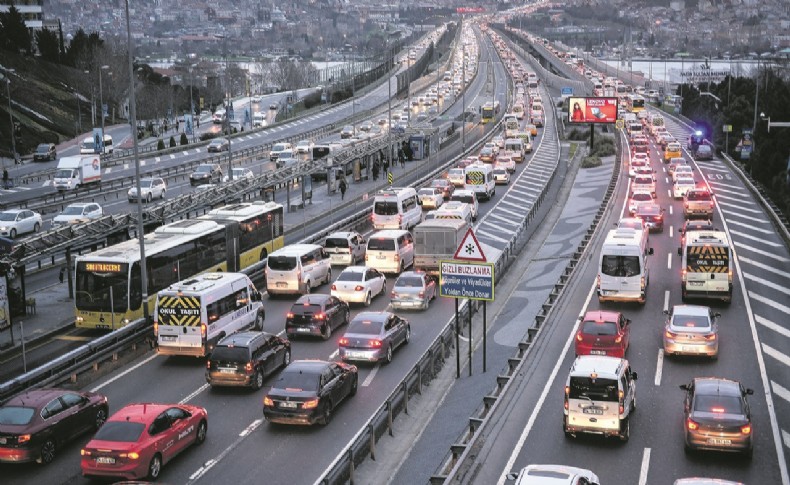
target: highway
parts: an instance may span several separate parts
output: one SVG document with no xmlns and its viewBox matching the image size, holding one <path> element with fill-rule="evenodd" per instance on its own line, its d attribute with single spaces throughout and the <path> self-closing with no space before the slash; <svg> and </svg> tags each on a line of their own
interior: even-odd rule
<svg viewBox="0 0 790 485">
<path fill-rule="evenodd" d="M 266 483 L 309 483 L 317 479 L 359 428 L 382 403 L 431 343 L 453 313 L 453 302 L 438 298 L 427 312 L 403 314 L 411 321 L 412 342 L 396 352 L 393 363 L 388 366 L 360 366 L 360 389 L 356 396 L 339 407 L 331 424 L 325 427 L 301 428 L 270 425 L 262 421 L 262 397 L 266 391 L 212 390 L 205 386 L 203 360 L 159 357 L 152 353 L 89 387 L 109 396 L 112 411 L 129 402 L 187 402 L 207 407 L 209 414 L 209 436 L 204 445 L 181 456 L 165 468 L 162 481 L 169 483 L 259 483 L 259 477 L 266 476 Z M 79 449 L 89 438 L 85 437 L 63 449 L 53 465 L 45 468 L 33 464 L 4 468 L 5 483 L 82 483 L 79 468 Z M 293 359 L 307 358 L 334 359 L 337 355 L 337 340 L 343 332 L 340 328 L 329 341 L 296 339 L 293 344 Z M 266 300 L 267 318 L 264 330 L 280 334 L 284 328 L 284 316 L 293 302 L 293 297 Z M 486 59 L 494 51 L 484 48 L 480 52 L 480 72 L 467 97 L 467 106 L 474 104 L 475 85 L 484 85 L 486 77 Z M 508 192 L 500 188 L 493 200 L 481 205 L 481 224 L 487 214 L 518 189 L 512 184 Z M 497 90 L 504 105 L 507 83 L 501 63 L 493 63 Z M 375 298 L 371 310 L 387 309 L 389 296 Z M 281 468 L 284 463 L 294 463 L 286 473 L 271 475 L 272 468 Z M 526 163 L 518 166 L 518 173 L 544 168 Z M 310 459 L 294 461 L 310 448 Z M 359 311 L 360 307 L 352 307 L 352 315 Z M 317 290 L 328 292 L 325 284 Z M 473 139 L 470 133 L 467 142 L 471 144 Z M 530 178 L 529 183 L 540 183 Z M 478 129 L 480 136 L 486 130 Z"/>
<path fill-rule="evenodd" d="M 722 315 L 719 321 L 720 348 L 718 360 L 663 356 L 662 346 L 663 310 L 680 303 L 679 228 L 683 224 L 682 203 L 669 197 L 670 180 L 659 157 L 660 148 L 651 145 L 651 163 L 656 172 L 658 201 L 665 209 L 665 232 L 650 234 L 650 246 L 655 250 L 648 263 L 650 273 L 647 304 L 599 303 L 593 294 L 602 237 L 624 212 L 629 181 L 626 171 L 622 173 L 617 196 L 595 239 L 596 246 L 555 313 L 525 368 L 526 377 L 505 400 L 503 412 L 494 418 L 490 431 L 496 440 L 487 442 L 476 461 L 481 465 L 474 483 L 502 483 L 506 473 L 534 463 L 566 464 L 593 470 L 603 483 L 668 484 L 681 477 L 704 476 L 741 481 L 748 484 L 788 483 L 782 440 L 788 426 L 787 391 L 788 320 L 787 289 L 790 272 L 788 250 L 770 227 L 770 221 L 742 183 L 721 160 L 696 163 L 696 177 L 707 181 L 716 196 L 715 226 L 726 230 L 733 241 L 737 261 L 732 304 L 701 300 Z M 598 308 L 621 311 L 632 320 L 630 346 L 626 356 L 639 377 L 637 383 L 638 408 L 631 421 L 631 438 L 627 443 L 586 436 L 567 439 L 562 432 L 563 386 L 574 356 L 573 341 L 579 315 Z M 683 392 L 677 387 L 700 375 L 735 379 L 756 392 L 749 400 L 754 422 L 755 452 L 751 460 L 726 454 L 709 453 L 685 454 L 683 444 Z M 667 119 L 667 128 L 680 140 L 686 140 L 690 128 Z"/>
</svg>

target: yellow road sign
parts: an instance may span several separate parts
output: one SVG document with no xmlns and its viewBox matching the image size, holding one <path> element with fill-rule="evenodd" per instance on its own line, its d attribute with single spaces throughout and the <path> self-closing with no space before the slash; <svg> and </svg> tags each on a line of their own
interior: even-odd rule
<svg viewBox="0 0 790 485">
<path fill-rule="evenodd" d="M 624 120 L 620 119 L 617 119 L 615 125 L 617 129 L 623 129 L 624 127 Z"/>
</svg>

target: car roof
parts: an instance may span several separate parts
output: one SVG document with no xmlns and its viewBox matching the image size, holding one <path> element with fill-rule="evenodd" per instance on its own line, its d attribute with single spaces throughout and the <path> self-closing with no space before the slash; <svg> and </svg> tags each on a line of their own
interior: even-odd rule
<svg viewBox="0 0 790 485">
<path fill-rule="evenodd" d="M 91 202 L 79 202 L 77 203 L 73 203 L 68 205 L 67 207 L 83 207 L 94 204 L 98 205 L 97 203 Z"/>
<path fill-rule="evenodd" d="M 369 268 L 366 266 L 349 266 L 344 269 L 341 273 L 362 273 L 366 272 Z"/>
<path fill-rule="evenodd" d="M 591 373 L 596 373 L 602 377 L 609 377 L 617 375 L 621 367 L 625 360 L 620 358 L 607 356 L 589 355 L 584 355 L 576 358 L 572 366 L 571 375 L 588 375 Z"/>
<path fill-rule="evenodd" d="M 17 214 L 27 209 L 9 209 L 1 211 L 0 212 L 1 213 Z"/>
<path fill-rule="evenodd" d="M 661 208 L 658 204 L 650 203 L 645 203 L 640 205 L 637 209 L 637 213 L 642 214 L 661 214 Z"/>
<path fill-rule="evenodd" d="M 322 294 L 316 293 L 314 294 L 303 295 L 296 300 L 293 305 L 318 304 L 326 302 L 332 296 L 328 294 Z"/>
<path fill-rule="evenodd" d="M 156 417 L 164 411 L 172 407 L 178 407 L 174 404 L 146 403 L 133 403 L 125 406 L 112 415 L 109 421 L 127 421 L 148 424 L 152 423 Z"/>
<path fill-rule="evenodd" d="M 616 321 L 621 312 L 597 310 L 585 312 L 584 319 L 586 321 L 592 320 L 593 321 Z"/>
<path fill-rule="evenodd" d="M 737 396 L 741 396 L 740 384 L 736 381 L 728 379 L 711 377 L 698 377 L 694 379 L 695 389 L 695 394 Z"/>
<path fill-rule="evenodd" d="M 401 272 L 398 278 L 399 279 L 404 276 L 409 277 L 420 277 L 425 275 L 425 273 L 424 272 L 416 271 L 404 271 L 402 272 Z"/>
<path fill-rule="evenodd" d="M 290 363 L 284 371 L 317 374 L 321 373 L 330 363 L 330 362 L 318 360 L 295 360 Z"/>
<path fill-rule="evenodd" d="M 679 315 L 702 316 L 708 316 L 710 311 L 709 307 L 701 305 L 674 305 L 672 313 L 674 315 L 681 314 Z"/>
<path fill-rule="evenodd" d="M 385 322 L 392 314 L 389 312 L 383 311 L 379 312 L 371 311 L 367 311 L 358 313 L 353 319 L 355 321 Z"/>
<path fill-rule="evenodd" d="M 44 388 L 40 389 L 33 389 L 18 395 L 9 400 L 3 407 L 14 406 L 37 407 L 50 401 L 56 397 L 67 392 L 73 392 L 77 394 L 82 394 L 78 391 L 72 391 L 60 388 Z"/>
<path fill-rule="evenodd" d="M 228 336 L 222 339 L 216 346 L 234 346 L 243 347 L 249 345 L 254 340 L 259 338 L 271 336 L 271 334 L 264 332 L 247 331 L 245 332 L 239 332 Z"/>
</svg>

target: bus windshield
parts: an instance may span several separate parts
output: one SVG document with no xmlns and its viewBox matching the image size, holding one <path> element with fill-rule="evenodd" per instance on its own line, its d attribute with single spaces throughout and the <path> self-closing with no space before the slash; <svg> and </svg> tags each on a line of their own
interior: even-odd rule
<svg viewBox="0 0 790 485">
<path fill-rule="evenodd" d="M 76 270 L 76 306 L 77 310 L 107 312 L 111 311 L 111 300 L 113 312 L 125 312 L 128 307 L 128 264 L 121 264 L 122 271 L 114 272 L 96 272 L 87 270 L 85 265 L 91 263 L 80 263 Z"/>
</svg>

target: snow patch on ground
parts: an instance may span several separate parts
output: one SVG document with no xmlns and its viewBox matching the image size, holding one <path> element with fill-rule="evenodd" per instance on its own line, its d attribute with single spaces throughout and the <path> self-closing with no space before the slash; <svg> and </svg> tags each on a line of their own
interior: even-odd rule
<svg viewBox="0 0 790 485">
<path fill-rule="evenodd" d="M 26 106 L 20 104 L 12 100 L 12 104 L 23 110 L 28 112 L 42 120 L 52 123 L 50 119 L 43 115 L 33 110 Z"/>
</svg>

